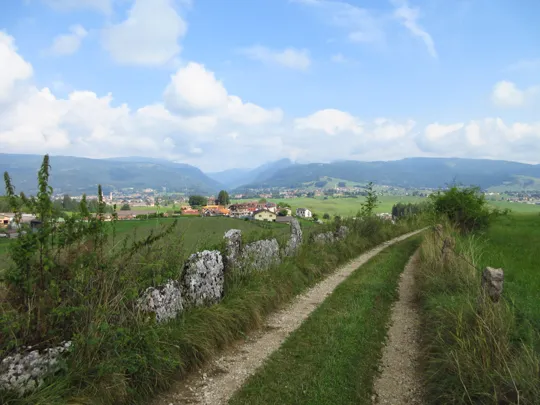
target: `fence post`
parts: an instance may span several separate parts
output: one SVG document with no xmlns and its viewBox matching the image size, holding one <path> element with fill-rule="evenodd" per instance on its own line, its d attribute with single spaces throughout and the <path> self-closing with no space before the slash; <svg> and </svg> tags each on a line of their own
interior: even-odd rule
<svg viewBox="0 0 540 405">
<path fill-rule="evenodd" d="M 499 269 L 488 267 L 486 267 L 483 272 L 482 277 L 481 286 L 484 292 L 490 297 L 493 302 L 498 302 L 502 294 L 503 290 L 504 273 L 503 269 Z"/>
</svg>

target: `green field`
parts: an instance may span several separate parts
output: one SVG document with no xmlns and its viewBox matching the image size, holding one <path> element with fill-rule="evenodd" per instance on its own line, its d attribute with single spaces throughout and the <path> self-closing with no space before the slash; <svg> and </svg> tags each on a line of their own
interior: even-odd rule
<svg viewBox="0 0 540 405">
<path fill-rule="evenodd" d="M 232 405 L 254 404 L 336 404 L 371 404 L 373 378 L 384 341 L 391 306 L 397 295 L 396 289 L 400 273 L 420 242 L 420 237 L 415 237 L 386 249 L 358 269 L 329 296 L 296 331 L 292 333 L 278 351 L 272 354 L 265 364 L 228 403 Z"/>
<path fill-rule="evenodd" d="M 492 206 L 502 209 L 508 208 L 509 209 L 516 213 L 536 213 L 540 214 L 540 205 L 529 204 L 521 203 L 515 203 L 507 201 L 494 201 L 488 200 L 488 203 Z"/>
<path fill-rule="evenodd" d="M 540 291 L 540 267 L 538 263 L 538 255 L 540 251 L 540 215 L 526 214 L 519 214 L 497 219 L 486 234 L 482 246 L 482 254 L 479 261 L 479 267 L 483 268 L 487 266 L 504 269 L 505 273 L 504 294 L 514 302 L 521 315 L 533 321 L 540 333 L 540 306 L 538 302 Z"/>
<path fill-rule="evenodd" d="M 240 229 L 248 241 L 272 237 L 282 238 L 289 236 L 289 224 L 263 223 L 255 221 L 247 221 L 224 217 L 179 217 L 177 227 L 173 234 L 181 236 L 181 245 L 177 247 L 190 254 L 205 248 L 214 247 L 222 241 L 224 233 L 231 229 Z M 137 240 L 144 238 L 152 231 L 159 232 L 163 226 L 173 223 L 175 219 L 164 218 L 160 219 L 120 221 L 116 224 L 116 233 L 117 237 L 115 243 L 119 243 L 126 237 L 133 237 Z M 6 256 L 10 240 L 6 239 L 0 239 L 0 256 Z M 301 221 L 302 227 L 305 229 L 316 224 Z M 6 267 L 7 259 L 0 261 L 0 268 Z"/>
<path fill-rule="evenodd" d="M 536 214 L 514 213 L 495 219 L 486 232 L 464 236 L 453 233 L 459 255 L 451 254 L 441 261 L 442 238 L 433 233 L 423 244 L 421 265 L 417 272 L 424 328 L 423 335 L 426 351 L 425 381 L 430 397 L 441 403 L 466 404 L 537 404 L 540 397 L 540 308 L 538 301 L 540 286 L 540 270 L 537 259 L 540 245 L 540 216 Z M 495 305 L 488 296 L 482 295 L 481 282 L 483 270 L 487 267 L 504 269 L 504 286 L 501 300 Z M 444 238 L 452 237 L 450 230 L 444 230 Z"/>
</svg>

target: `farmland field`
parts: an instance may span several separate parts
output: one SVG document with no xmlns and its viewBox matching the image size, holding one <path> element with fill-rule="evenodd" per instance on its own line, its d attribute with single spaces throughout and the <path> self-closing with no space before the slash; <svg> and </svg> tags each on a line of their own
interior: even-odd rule
<svg viewBox="0 0 540 405">
<path fill-rule="evenodd" d="M 224 233 L 230 229 L 241 229 L 246 238 L 251 240 L 272 237 L 286 237 L 289 233 L 289 224 L 264 223 L 221 217 L 179 217 L 175 233 L 182 235 L 182 248 L 187 253 L 193 253 L 200 249 L 215 246 L 223 240 Z M 174 219 L 164 218 L 158 219 L 123 221 L 118 221 L 116 228 L 117 242 L 122 240 L 127 236 L 134 235 L 137 240 L 146 236 L 153 230 L 158 233 L 162 225 L 167 225 L 173 223 Z M 6 256 L 9 243 L 8 239 L 0 239 L 0 268 L 4 268 L 7 261 Z M 310 227 L 313 223 L 302 222 L 302 228 Z"/>
<path fill-rule="evenodd" d="M 516 306 L 522 315 L 531 320 L 535 320 L 537 331 L 540 332 L 540 307 L 538 303 L 538 293 L 540 289 L 540 269 L 538 265 L 538 255 L 540 243 L 540 216 L 532 214 L 514 214 L 507 217 L 499 218 L 487 232 L 482 248 L 483 253 L 480 259 L 480 269 L 488 266 L 504 269 L 505 275 L 504 293 L 511 299 L 515 301 Z"/>
</svg>

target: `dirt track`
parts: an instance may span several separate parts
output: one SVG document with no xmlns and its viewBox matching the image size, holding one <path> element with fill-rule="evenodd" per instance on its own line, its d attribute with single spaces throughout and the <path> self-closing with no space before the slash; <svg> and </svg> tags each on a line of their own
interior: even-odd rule
<svg viewBox="0 0 540 405">
<path fill-rule="evenodd" d="M 250 334 L 246 340 L 238 343 L 220 356 L 209 363 L 199 371 L 174 384 L 170 390 L 154 399 L 150 405 L 175 405 L 186 404 L 215 405 L 226 404 L 229 399 L 256 370 L 272 352 L 278 349 L 287 336 L 297 328 L 325 299 L 346 278 L 354 271 L 385 248 L 420 232 L 416 231 L 390 240 L 361 255 L 342 267 L 302 295 L 297 297 L 294 301 L 285 308 L 271 315 L 267 320 L 265 327 L 261 330 Z"/>
</svg>

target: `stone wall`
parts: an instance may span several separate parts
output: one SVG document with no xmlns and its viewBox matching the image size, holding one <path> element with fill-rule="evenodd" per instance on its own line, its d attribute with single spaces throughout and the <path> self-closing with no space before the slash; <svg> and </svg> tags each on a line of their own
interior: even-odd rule
<svg viewBox="0 0 540 405">
<path fill-rule="evenodd" d="M 244 271 L 251 269 L 259 271 L 267 270 L 273 266 L 278 264 L 281 260 L 280 256 L 279 245 L 276 239 L 270 240 L 261 240 L 246 245 L 242 251 L 241 260 L 239 267 Z"/>
<path fill-rule="evenodd" d="M 0 364 L 0 390 L 11 390 L 23 394 L 39 388 L 44 382 L 44 378 L 49 375 L 53 374 L 61 369 L 61 360 L 70 347 L 72 342 L 64 342 L 62 345 L 42 350 L 33 350 L 29 347 L 22 351 L 13 355 L 5 357 Z"/>
<path fill-rule="evenodd" d="M 137 309 L 155 319 L 156 322 L 165 322 L 175 318 L 182 312 L 192 307 L 207 306 L 219 303 L 223 299 L 224 287 L 224 272 L 236 269 L 243 271 L 253 270 L 264 271 L 281 262 L 283 256 L 293 256 L 301 246 L 303 238 L 301 226 L 294 218 L 291 222 L 291 233 L 289 241 L 281 253 L 277 239 L 257 241 L 243 246 L 241 230 L 232 229 L 225 233 L 225 252 L 224 256 L 218 251 L 205 251 L 192 254 L 184 265 L 183 272 L 179 280 L 169 280 L 163 285 L 147 288 L 135 303 Z M 46 376 L 53 374 L 61 368 L 61 358 L 69 349 L 71 341 L 63 345 L 38 351 L 25 348 L 18 353 L 4 358 L 0 364 L 0 390 L 14 390 L 22 394 L 42 385 Z"/>
<path fill-rule="evenodd" d="M 345 226 L 341 226 L 334 232 L 328 232 L 317 234 L 313 236 L 313 242 L 321 244 L 329 244 L 346 238 L 349 232 L 349 228 Z"/>
</svg>

